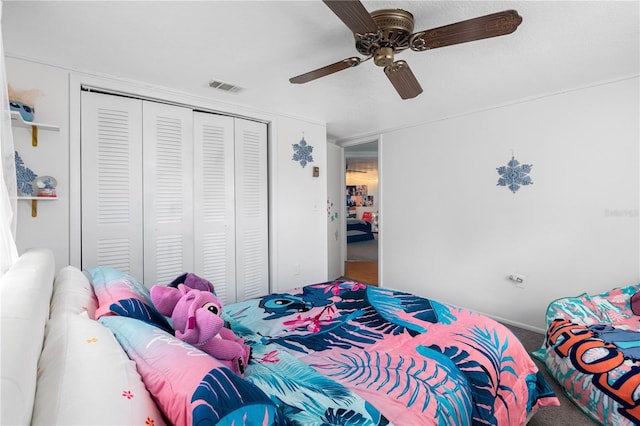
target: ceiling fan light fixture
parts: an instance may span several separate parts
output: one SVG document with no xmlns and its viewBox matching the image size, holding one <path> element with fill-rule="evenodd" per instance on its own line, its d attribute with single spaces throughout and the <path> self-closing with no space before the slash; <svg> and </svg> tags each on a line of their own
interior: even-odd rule
<svg viewBox="0 0 640 426">
<path fill-rule="evenodd" d="M 376 65 L 381 67 L 385 67 L 393 64 L 394 58 L 394 49 L 391 47 L 379 47 L 375 52 L 373 58 Z"/>
</svg>

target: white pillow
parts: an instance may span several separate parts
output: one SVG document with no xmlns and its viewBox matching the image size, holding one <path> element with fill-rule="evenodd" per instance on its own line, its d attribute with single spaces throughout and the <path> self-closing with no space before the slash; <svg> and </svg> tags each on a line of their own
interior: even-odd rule
<svg viewBox="0 0 640 426">
<path fill-rule="evenodd" d="M 79 314 L 86 311 L 92 319 L 97 308 L 97 299 L 95 295 L 93 287 L 90 282 L 85 273 L 73 266 L 68 266 L 61 269 L 56 275 L 53 287 L 53 295 L 51 299 L 50 317 L 52 318 L 67 313 Z"/>
<path fill-rule="evenodd" d="M 163 418 L 144 385 L 136 369 L 135 363 L 129 359 L 109 329 L 83 314 L 71 314 L 59 315 L 48 322 L 44 347 L 40 360 L 32 424 L 37 425 L 146 425 L 151 424 L 155 426 L 164 425 Z"/>
<path fill-rule="evenodd" d="M 30 249 L 24 253 L 0 279 L 0 322 L 1 382 L 0 424 L 4 425 L 29 424 L 32 414 L 36 380 L 38 359 L 42 349 L 46 322 L 49 317 L 49 307 L 55 271 L 55 263 L 53 252 L 48 249 Z"/>
</svg>

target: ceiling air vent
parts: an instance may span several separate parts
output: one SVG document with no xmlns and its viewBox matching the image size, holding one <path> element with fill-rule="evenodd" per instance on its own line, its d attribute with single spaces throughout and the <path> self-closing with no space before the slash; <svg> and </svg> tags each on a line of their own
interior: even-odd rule
<svg viewBox="0 0 640 426">
<path fill-rule="evenodd" d="M 237 93 L 244 89 L 240 88 L 242 87 L 237 86 L 227 83 L 215 80 L 214 80 L 209 83 L 210 88 L 218 89 L 224 91 L 233 93 Z"/>
</svg>

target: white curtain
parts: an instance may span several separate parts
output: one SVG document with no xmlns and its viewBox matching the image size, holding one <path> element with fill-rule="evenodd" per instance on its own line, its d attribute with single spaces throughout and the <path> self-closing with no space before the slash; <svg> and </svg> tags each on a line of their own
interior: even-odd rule
<svg viewBox="0 0 640 426">
<path fill-rule="evenodd" d="M 1 169 L 0 180 L 0 276 L 5 273 L 18 257 L 18 253 L 15 242 L 16 220 L 16 206 L 17 184 L 15 165 L 15 159 L 8 94 L 8 85 L 6 74 L 1 23 L 0 26 L 0 111 L 1 115 L 0 124 L 0 153 L 2 161 L 0 165 Z M 2 1 L 0 1 L 0 23 L 2 20 Z"/>
</svg>

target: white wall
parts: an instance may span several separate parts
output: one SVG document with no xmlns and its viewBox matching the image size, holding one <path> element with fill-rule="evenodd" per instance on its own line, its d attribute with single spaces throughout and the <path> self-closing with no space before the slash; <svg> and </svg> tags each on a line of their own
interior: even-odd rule
<svg viewBox="0 0 640 426">
<path fill-rule="evenodd" d="M 278 259 L 277 270 L 271 270 L 278 278 L 272 280 L 273 290 L 282 290 L 327 280 L 327 193 L 327 153 L 326 130 L 324 125 L 285 118 L 280 118 L 275 131 L 278 142 L 271 151 L 270 174 L 272 193 L 270 199 L 271 223 L 271 255 Z M 292 145 L 300 142 L 303 136 L 306 142 L 313 147 L 313 162 L 302 167 L 300 163 L 293 160 L 293 150 Z M 313 177 L 313 166 L 320 167 L 320 177 Z"/>
<path fill-rule="evenodd" d="M 380 189 L 384 225 L 381 229 L 381 284 L 484 312 L 532 328 L 543 329 L 546 304 L 560 296 L 602 292 L 615 286 L 639 283 L 639 168 L 638 78 L 561 94 L 380 135 Z M 328 279 L 327 160 L 325 125 L 289 117 L 273 116 L 270 146 L 271 276 L 274 291 Z M 17 89 L 40 88 L 45 94 L 36 105 L 36 120 L 61 126 L 61 132 L 41 132 L 39 148 L 30 147 L 28 130 L 14 129 L 16 146 L 28 166 L 38 173 L 57 177 L 59 200 L 39 203 L 37 218 L 31 218 L 29 202 L 19 201 L 17 244 L 20 252 L 35 246 L 52 247 L 58 268 L 71 262 L 75 241 L 68 242 L 79 213 L 70 200 L 70 134 L 78 131 L 69 124 L 69 79 L 73 72 L 7 57 L 8 81 Z M 496 168 L 506 164 L 513 148 L 519 161 L 532 164 L 533 185 L 514 193 L 497 186 Z M 314 162 L 303 168 L 292 160 L 292 146 L 303 135 L 314 148 Z M 514 271 L 525 275 L 526 289 L 518 289 L 505 277 Z M 320 166 L 320 178 L 312 178 L 312 166 Z"/>
<path fill-rule="evenodd" d="M 382 135 L 380 145 L 381 189 L 383 193 L 384 226 L 381 237 L 384 262 L 381 284 L 489 314 L 532 329 L 543 330 L 546 306 L 556 298 L 584 293 L 600 293 L 614 287 L 640 283 L 639 152 L 639 90 L 637 78 L 564 93 L 393 132 Z M 534 165 L 530 175 L 534 183 L 514 193 L 496 184 L 499 176 L 496 168 L 507 164 L 513 151 L 520 162 Z M 514 272 L 524 275 L 526 288 L 520 289 L 505 277 Z"/>
<path fill-rule="evenodd" d="M 346 256 L 343 255 L 344 246 L 343 242 L 346 237 L 345 207 L 344 172 L 344 149 L 332 143 L 329 143 L 327 153 L 328 161 L 326 177 L 328 190 L 327 205 L 328 229 L 327 237 L 328 259 L 328 279 L 335 279 L 344 275 L 344 260 Z"/>
<path fill-rule="evenodd" d="M 69 90 L 68 73 L 59 69 L 12 59 L 6 57 L 7 82 L 16 90 L 39 89 L 43 94 L 35 104 L 34 122 L 60 126 L 60 132 L 45 130 L 38 131 L 39 141 L 37 148 L 31 146 L 31 129 L 12 126 L 15 148 L 20 154 L 26 166 L 40 176 L 53 176 L 58 182 L 57 192 L 59 199 L 54 201 L 38 201 L 36 218 L 31 217 L 31 201 L 18 201 L 16 243 L 20 254 L 33 247 L 47 247 L 53 250 L 57 269 L 69 264 L 69 142 L 69 105 L 68 96 Z"/>
<path fill-rule="evenodd" d="M 8 81 L 16 89 L 40 89 L 45 94 L 36 105 L 36 121 L 61 126 L 61 132 L 40 132 L 41 141 L 38 148 L 31 148 L 29 129 L 13 129 L 16 146 L 27 166 L 40 175 L 52 175 L 58 179 L 58 201 L 38 202 L 38 218 L 31 218 L 30 202 L 19 201 L 17 243 L 20 254 L 30 247 L 48 247 L 54 251 L 57 269 L 69 264 L 80 266 L 79 141 L 79 83 L 87 83 L 121 91 L 193 105 L 207 109 L 226 112 L 270 122 L 269 159 L 270 178 L 269 187 L 270 214 L 284 215 L 270 218 L 270 263 L 272 288 L 277 289 L 327 280 L 327 223 L 326 202 L 327 198 L 326 161 L 326 132 L 324 124 L 231 105 L 147 85 L 141 82 L 132 82 L 80 73 L 9 57 L 6 61 Z M 306 140 L 314 147 L 313 155 L 314 161 L 302 169 L 299 163 L 292 161 L 292 144 L 299 142 L 303 132 Z M 320 166 L 320 178 L 312 178 L 312 166 Z"/>
</svg>

